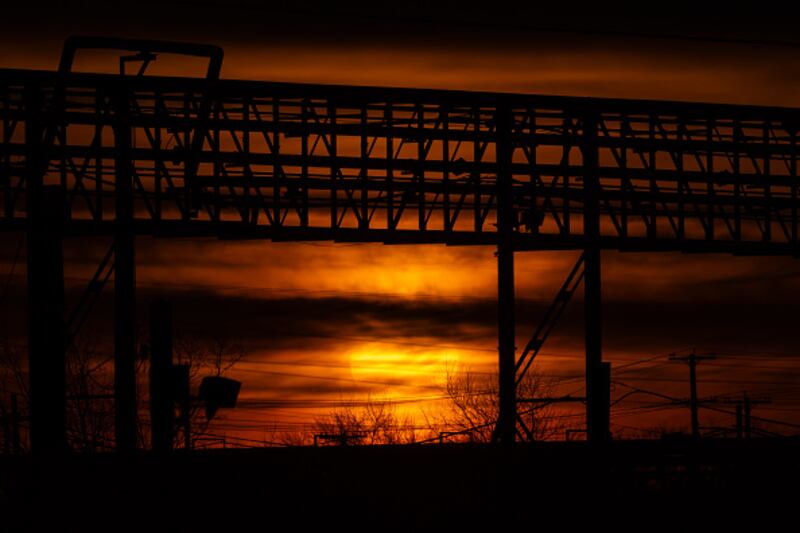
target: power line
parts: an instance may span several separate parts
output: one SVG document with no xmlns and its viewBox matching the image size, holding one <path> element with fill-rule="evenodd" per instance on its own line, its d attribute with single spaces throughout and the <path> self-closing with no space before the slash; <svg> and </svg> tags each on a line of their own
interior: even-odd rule
<svg viewBox="0 0 800 533">
<path fill-rule="evenodd" d="M 692 437 L 696 439 L 700 439 L 700 430 L 698 413 L 699 403 L 697 389 L 697 382 L 696 367 L 699 362 L 707 360 L 712 360 L 716 358 L 716 354 L 709 353 L 701 354 L 692 349 L 691 353 L 687 355 L 669 354 L 669 361 L 675 361 L 688 364 L 690 376 L 690 399 L 689 403 L 691 414 L 691 419 Z"/>
<path fill-rule="evenodd" d="M 778 425 L 800 429 L 800 424 L 793 423 L 764 417 L 752 416 L 752 420 L 758 420 Z M 646 389 L 640 389 L 621 382 L 614 382 L 617 384 L 634 389 L 638 389 L 652 394 L 665 397 L 665 398 L 673 400 L 677 402 L 681 402 L 681 400 L 653 391 L 650 391 Z M 700 405 L 700 408 L 730 415 L 735 415 L 734 412 L 724 409 L 708 405 Z"/>
<path fill-rule="evenodd" d="M 634 361 L 630 363 L 615 367 L 613 373 L 618 374 L 627 368 L 650 362 L 660 360 L 664 357 L 669 355 L 669 353 L 660 354 Z M 683 348 L 674 352 L 676 353 L 682 352 L 688 348 Z"/>
<path fill-rule="evenodd" d="M 784 421 L 757 416 L 751 416 L 751 420 L 757 420 L 773 424 L 800 429 L 800 424 L 797 424 Z M 708 410 L 716 411 L 722 413 L 730 415 L 735 415 L 735 413 L 727 410 L 706 405 L 702 407 Z"/>
</svg>

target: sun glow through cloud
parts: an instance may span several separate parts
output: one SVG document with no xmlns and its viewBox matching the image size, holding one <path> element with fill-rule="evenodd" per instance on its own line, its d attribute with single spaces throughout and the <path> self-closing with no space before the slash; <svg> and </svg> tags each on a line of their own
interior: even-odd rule
<svg viewBox="0 0 800 533">
<path fill-rule="evenodd" d="M 462 365 L 470 358 L 467 354 L 456 349 L 429 349 L 421 348 L 417 350 L 387 347 L 386 345 L 367 344 L 358 347 L 349 353 L 352 377 L 357 380 L 364 379 L 411 379 L 421 382 L 429 381 L 434 383 L 440 380 L 443 371 Z"/>
</svg>

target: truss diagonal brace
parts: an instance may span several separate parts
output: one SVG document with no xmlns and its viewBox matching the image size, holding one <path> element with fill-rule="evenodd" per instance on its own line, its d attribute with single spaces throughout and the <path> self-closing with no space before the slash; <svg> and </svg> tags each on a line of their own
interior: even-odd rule
<svg viewBox="0 0 800 533">
<path fill-rule="evenodd" d="M 545 342 L 555 327 L 567 306 L 573 294 L 581 284 L 584 276 L 584 255 L 581 254 L 556 296 L 550 305 L 532 337 L 526 345 L 516 364 L 516 384 L 519 385 L 522 381 L 533 361 L 540 351 Z"/>
<path fill-rule="evenodd" d="M 112 243 L 97 268 L 92 278 L 86 287 L 79 301 L 68 317 L 66 334 L 67 334 L 66 342 L 67 348 L 73 342 L 94 305 L 98 299 L 104 287 L 110 278 L 114 270 L 114 244 Z"/>
</svg>

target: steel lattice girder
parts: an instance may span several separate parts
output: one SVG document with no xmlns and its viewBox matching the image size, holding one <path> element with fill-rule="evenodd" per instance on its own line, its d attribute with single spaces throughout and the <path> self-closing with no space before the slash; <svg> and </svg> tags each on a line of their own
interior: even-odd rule
<svg viewBox="0 0 800 533">
<path fill-rule="evenodd" d="M 184 234 L 247 238 L 356 240 L 386 242 L 440 242 L 454 244 L 497 244 L 497 138 L 509 138 L 514 238 L 516 249 L 583 249 L 583 215 L 589 200 L 584 185 L 587 133 L 591 133 L 599 181 L 595 208 L 600 218 L 600 244 L 603 248 L 700 250 L 760 254 L 794 254 L 797 241 L 797 127 L 800 110 L 781 108 L 438 91 L 167 78 L 0 70 L 0 227 L 16 229 L 25 217 L 26 176 L 43 172 L 45 184 L 62 184 L 68 191 L 71 233 L 112 233 L 118 148 L 113 128 L 130 127 L 136 232 L 151 234 Z M 41 150 L 32 152 L 25 138 L 26 121 L 38 120 L 44 132 Z M 497 116 L 507 111 L 510 131 L 497 131 Z M 35 113 L 25 107 L 27 94 L 43 101 Z M 27 161 L 27 153 L 43 153 L 44 162 Z"/>
</svg>

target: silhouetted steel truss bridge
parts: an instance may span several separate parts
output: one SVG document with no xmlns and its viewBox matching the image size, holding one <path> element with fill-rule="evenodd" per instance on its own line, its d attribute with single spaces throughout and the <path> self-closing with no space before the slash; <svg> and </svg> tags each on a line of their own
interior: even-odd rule
<svg viewBox="0 0 800 533">
<path fill-rule="evenodd" d="M 120 448 L 135 446 L 133 353 L 135 289 L 134 236 L 343 241 L 401 244 L 491 245 L 497 250 L 501 411 L 496 433 L 498 440 L 511 441 L 531 435 L 517 411 L 516 387 L 578 284 L 583 282 L 586 313 L 587 430 L 590 441 L 608 439 L 608 368 L 601 356 L 600 250 L 710 252 L 756 255 L 796 255 L 798 251 L 798 109 L 719 104 L 229 80 L 219 79 L 223 51 L 215 46 L 114 39 L 76 38 L 67 41 L 59 71 L 0 70 L 0 229 L 28 231 L 32 377 L 43 381 L 30 412 L 44 429 L 31 435 L 45 449 L 47 435 L 58 440 L 59 378 L 47 378 L 47 355 L 64 343 L 47 339 L 60 319 L 46 304 L 64 290 L 58 263 L 62 235 L 109 235 L 114 242 L 95 278 L 106 281 L 113 268 L 117 311 L 117 437 Z M 513 252 L 538 250 L 582 250 L 581 257 L 533 338 L 518 355 L 515 346 Z M 160 54 L 187 54 L 209 59 L 205 78 L 145 76 L 142 72 Z M 75 73 L 71 66 L 77 51 L 84 48 L 114 48 L 133 53 L 120 59 L 120 74 Z M 136 74 L 124 73 L 130 62 L 142 66 Z"/>
</svg>

